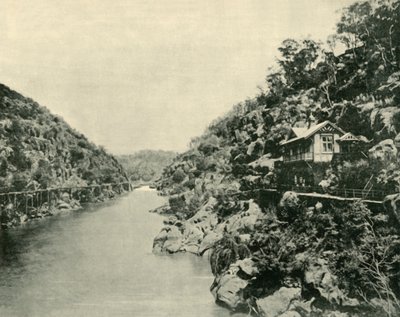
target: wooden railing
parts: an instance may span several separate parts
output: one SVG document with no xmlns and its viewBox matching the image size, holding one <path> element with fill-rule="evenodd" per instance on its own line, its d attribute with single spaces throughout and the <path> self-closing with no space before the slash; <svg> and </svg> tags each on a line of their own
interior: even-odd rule
<svg viewBox="0 0 400 317">
<path fill-rule="evenodd" d="M 329 189 L 325 192 L 321 187 L 309 186 L 297 186 L 283 185 L 278 187 L 280 188 L 278 189 L 289 190 L 304 193 L 312 193 L 327 194 L 347 198 L 357 198 L 373 200 L 383 200 L 389 193 L 383 190 L 374 190 L 366 188 L 366 189 L 347 188 L 343 188 Z"/>
<path fill-rule="evenodd" d="M 299 153 L 291 155 L 285 156 L 284 157 L 284 162 L 290 162 L 302 160 L 313 160 L 313 152 L 302 152 L 304 153 Z"/>
<path fill-rule="evenodd" d="M 63 187 L 40 189 L 15 192 L 0 192 L 0 205 L 2 209 L 8 205 L 12 204 L 14 210 L 19 209 L 26 213 L 31 209 L 39 208 L 46 204 L 50 207 L 55 205 L 63 193 L 68 193 L 71 198 L 84 202 L 88 199 L 88 196 L 99 197 L 106 188 L 118 194 L 127 191 L 131 191 L 132 187 L 130 182 L 123 182 L 121 183 L 116 183 L 98 184 L 83 186 Z"/>
</svg>

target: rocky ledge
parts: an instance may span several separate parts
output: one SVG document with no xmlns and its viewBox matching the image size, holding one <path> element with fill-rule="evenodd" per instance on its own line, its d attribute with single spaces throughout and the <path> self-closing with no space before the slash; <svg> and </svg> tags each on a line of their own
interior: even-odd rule
<svg viewBox="0 0 400 317">
<path fill-rule="evenodd" d="M 367 254 L 369 235 L 380 228 L 389 227 L 390 218 L 381 213 L 373 214 L 361 202 L 337 206 L 318 202 L 313 206 L 308 206 L 298 198 L 294 191 L 283 194 L 280 203 L 273 209 L 264 210 L 252 199 L 238 201 L 233 214 L 221 218 L 216 211 L 219 203 L 212 196 L 191 218 L 184 220 L 172 214 L 168 206 L 161 207 L 156 211 L 166 216 L 164 226 L 154 240 L 153 249 L 154 254 L 170 254 L 180 252 L 188 252 L 201 256 L 209 252 L 210 263 L 215 279 L 210 289 L 217 303 L 234 312 L 244 312 L 267 317 L 308 317 L 312 316 L 347 317 L 397 315 L 394 303 L 389 298 L 370 297 L 366 301 L 356 293 L 347 291 L 352 288 L 343 284 L 343 273 L 335 267 L 338 257 L 345 257 L 347 250 L 332 249 L 329 245 L 347 245 L 340 235 L 344 233 L 337 230 L 349 230 L 350 238 L 356 240 L 364 250 L 358 251 L 354 248 L 354 254 L 345 260 L 361 264 Z M 385 200 L 386 208 L 398 219 L 399 196 L 395 195 Z M 358 267 L 352 267 L 352 263 L 346 263 L 346 269 L 355 274 L 366 274 Z M 291 218 L 298 218 L 297 222 L 289 223 Z M 358 237 L 365 236 L 365 240 L 357 241 Z M 367 221 L 373 221 L 374 230 Z"/>
<path fill-rule="evenodd" d="M 153 252 L 157 254 L 167 253 L 186 252 L 202 255 L 208 250 L 212 248 L 215 242 L 219 241 L 223 236 L 223 234 L 238 234 L 239 239 L 243 241 L 248 240 L 258 218 L 262 216 L 261 208 L 252 200 L 241 202 L 241 211 L 231 217 L 223 222 L 219 222 L 218 217 L 214 212 L 214 208 L 217 203 L 216 199 L 211 198 L 194 216 L 185 221 L 180 220 L 174 215 L 168 217 L 164 222 L 165 225 L 154 240 L 153 248 Z"/>
</svg>

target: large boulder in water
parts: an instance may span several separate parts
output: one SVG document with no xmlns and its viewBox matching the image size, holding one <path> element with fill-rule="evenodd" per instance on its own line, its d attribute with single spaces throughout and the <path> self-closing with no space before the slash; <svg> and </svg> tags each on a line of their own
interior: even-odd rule
<svg viewBox="0 0 400 317">
<path fill-rule="evenodd" d="M 228 270 L 221 275 L 216 277 L 212 286 L 211 287 L 211 291 L 217 303 L 221 303 L 233 311 L 244 310 L 248 309 L 248 304 L 244 289 L 248 286 L 249 282 L 258 272 L 255 263 L 250 259 L 246 258 L 246 259 L 236 261 L 235 263 L 231 264 Z"/>
<path fill-rule="evenodd" d="M 174 226 L 165 226 L 161 231 L 154 239 L 153 246 L 153 252 L 157 254 L 164 253 L 174 253 L 179 251 L 182 245 L 182 240 L 183 236 L 178 227 Z"/>
<path fill-rule="evenodd" d="M 225 274 L 220 277 L 216 278 L 212 286 L 211 287 L 211 291 L 217 303 L 221 303 L 225 306 L 234 311 L 242 308 L 246 306 L 246 302 L 243 296 L 243 291 L 246 287 L 248 285 L 248 281 L 243 279 L 239 277 L 235 274 Z"/>
<path fill-rule="evenodd" d="M 71 210 L 72 208 L 70 204 L 62 200 L 58 200 L 57 203 L 56 208 L 62 210 Z"/>
<path fill-rule="evenodd" d="M 202 206 L 198 212 L 184 223 L 183 228 L 183 237 L 181 251 L 191 252 L 192 253 L 199 254 L 201 245 L 204 237 L 209 233 L 212 233 L 218 222 L 217 215 L 212 211 L 216 203 L 216 198 L 211 197 L 206 204 Z"/>
</svg>

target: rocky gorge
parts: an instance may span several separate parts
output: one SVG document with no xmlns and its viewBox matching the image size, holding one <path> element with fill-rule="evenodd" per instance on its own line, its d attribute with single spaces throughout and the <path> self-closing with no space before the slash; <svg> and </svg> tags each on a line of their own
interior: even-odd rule
<svg viewBox="0 0 400 317">
<path fill-rule="evenodd" d="M 211 290 L 216 302 L 233 311 L 271 317 L 310 316 L 355 317 L 400 316 L 400 219 L 399 215 L 400 121 L 399 103 L 400 43 L 400 21 L 400 1 L 358 1 L 344 9 L 334 37 L 346 47 L 345 53 L 337 54 L 312 39 L 286 39 L 279 48 L 276 68 L 266 75 L 266 85 L 257 96 L 235 105 L 230 112 L 212 122 L 204 134 L 192 140 L 189 149 L 180 155 L 167 167 L 157 185 L 160 194 L 170 197 L 167 205 L 155 211 L 165 216 L 164 227 L 154 240 L 153 252 L 157 254 L 187 252 L 209 257 L 214 279 Z M 288 140 L 293 128 L 306 128 L 328 121 L 362 141 L 362 147 L 346 155 L 315 165 L 323 179 L 304 195 L 284 187 L 289 183 L 281 176 L 284 168 L 282 143 Z M 357 189 L 385 194 L 375 198 L 339 196 L 338 189 Z"/>
</svg>

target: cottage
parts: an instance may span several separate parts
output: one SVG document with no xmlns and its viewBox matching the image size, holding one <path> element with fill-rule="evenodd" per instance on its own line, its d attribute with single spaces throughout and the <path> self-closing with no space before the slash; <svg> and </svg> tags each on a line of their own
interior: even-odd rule
<svg viewBox="0 0 400 317">
<path fill-rule="evenodd" d="M 308 128 L 303 128 L 293 127 L 287 140 L 281 142 L 281 146 L 283 154 L 283 160 L 281 168 L 285 178 L 281 180 L 284 184 L 300 186 L 312 186 L 316 185 L 323 179 L 324 175 L 332 160 L 336 156 L 350 156 L 359 151 L 360 147 L 360 143 L 364 143 L 364 139 L 345 131 L 330 121 L 326 121 Z"/>
</svg>

